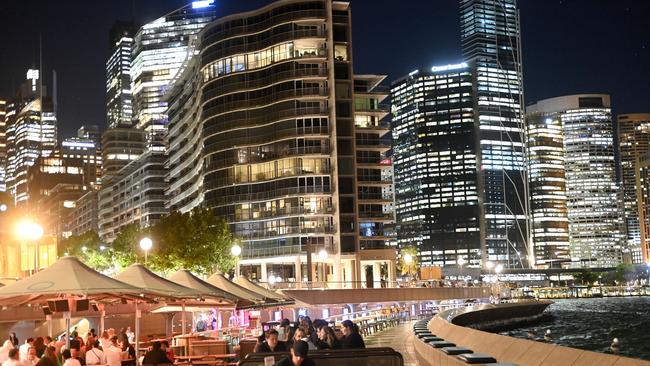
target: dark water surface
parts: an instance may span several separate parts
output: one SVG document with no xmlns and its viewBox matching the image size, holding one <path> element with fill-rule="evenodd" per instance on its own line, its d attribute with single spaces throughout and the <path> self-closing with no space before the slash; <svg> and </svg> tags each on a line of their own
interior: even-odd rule
<svg viewBox="0 0 650 366">
<path fill-rule="evenodd" d="M 565 346 L 606 353 L 611 353 L 610 346 L 613 338 L 618 338 L 621 346 L 620 354 L 625 356 L 650 360 L 650 297 L 621 297 L 617 298 L 573 299 L 557 300 L 545 311 L 553 315 L 553 319 L 528 327 L 500 333 L 520 338 L 536 339 L 542 341 L 547 329 L 551 329 L 553 336 L 551 342 Z"/>
</svg>

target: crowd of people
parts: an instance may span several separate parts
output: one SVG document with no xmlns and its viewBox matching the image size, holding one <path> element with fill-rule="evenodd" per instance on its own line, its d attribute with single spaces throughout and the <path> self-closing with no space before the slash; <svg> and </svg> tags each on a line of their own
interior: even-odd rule
<svg viewBox="0 0 650 366">
<path fill-rule="evenodd" d="M 359 331 L 358 325 L 347 319 L 341 323 L 340 335 L 331 327 L 328 321 L 321 319 L 311 320 L 308 316 L 304 316 L 297 322 L 291 323 L 288 319 L 284 319 L 276 329 L 269 329 L 259 337 L 254 352 L 258 353 L 281 352 L 290 352 L 291 356 L 285 360 L 280 361 L 277 365 L 296 366 L 308 366 L 314 363 L 307 357 L 309 350 L 344 349 L 352 349 L 365 348 L 365 343 Z"/>
<path fill-rule="evenodd" d="M 113 329 L 106 330 L 99 337 L 93 328 L 83 337 L 79 335 L 76 327 L 70 334 L 69 347 L 66 346 L 65 334 L 55 340 L 48 336 L 44 337 L 28 338 L 21 345 L 15 333 L 11 333 L 7 339 L 0 348 L 0 366 L 87 366 L 98 365 L 121 366 L 135 366 L 135 350 L 131 343 L 130 328 L 122 329 L 118 332 Z"/>
</svg>

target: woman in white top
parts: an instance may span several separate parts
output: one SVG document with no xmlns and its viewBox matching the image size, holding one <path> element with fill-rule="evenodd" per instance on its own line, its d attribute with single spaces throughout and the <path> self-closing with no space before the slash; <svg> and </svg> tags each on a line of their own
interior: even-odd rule
<svg viewBox="0 0 650 366">
<path fill-rule="evenodd" d="M 77 359 L 73 358 L 72 358 L 70 350 L 67 349 L 62 352 L 62 354 L 64 361 L 63 366 L 81 366 L 81 364 Z"/>
<path fill-rule="evenodd" d="M 9 358 L 9 351 L 14 348 L 13 344 L 10 340 L 6 340 L 3 345 L 0 349 L 0 363 L 2 363 L 8 360 Z"/>
</svg>

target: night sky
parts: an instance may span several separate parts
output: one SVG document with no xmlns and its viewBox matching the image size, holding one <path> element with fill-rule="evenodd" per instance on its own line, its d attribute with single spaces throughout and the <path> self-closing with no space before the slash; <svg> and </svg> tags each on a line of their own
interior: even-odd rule
<svg viewBox="0 0 650 366">
<path fill-rule="evenodd" d="M 530 104 L 540 99 L 575 93 L 609 93 L 612 97 L 614 113 L 650 112 L 650 0 L 520 0 L 526 104 Z M 0 54 L 0 98 L 10 98 L 24 78 L 27 67 L 38 64 L 38 38 L 42 32 L 46 83 L 50 85 L 51 69 L 57 70 L 59 87 L 59 139 L 72 135 L 81 124 L 98 124 L 103 129 L 105 125 L 105 62 L 109 55 L 108 31 L 116 19 L 134 19 L 140 23 L 146 23 L 184 5 L 188 1 L 140 0 L 79 1 L 75 0 L 42 0 L 38 1 L 0 1 L 0 34 L 4 35 Z M 385 73 L 391 82 L 416 68 L 461 61 L 458 7 L 458 0 L 352 0 L 354 55 L 355 73 Z M 267 0 L 216 0 L 218 11 L 224 14 L 253 9 L 271 2 Z"/>
</svg>

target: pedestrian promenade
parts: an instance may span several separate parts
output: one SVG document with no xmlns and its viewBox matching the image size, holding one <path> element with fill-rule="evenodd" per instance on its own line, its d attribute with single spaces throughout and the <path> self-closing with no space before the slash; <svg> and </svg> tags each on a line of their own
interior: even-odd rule
<svg viewBox="0 0 650 366">
<path fill-rule="evenodd" d="M 365 339 L 366 347 L 390 347 L 402 354 L 405 366 L 418 366 L 418 365 L 413 344 L 414 340 L 413 326 L 413 322 L 407 322 L 377 333 L 369 335 Z"/>
</svg>

